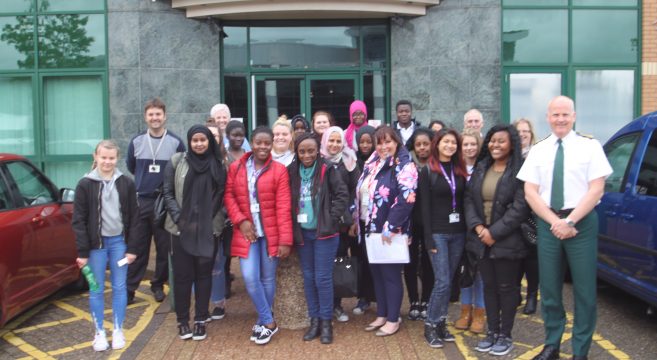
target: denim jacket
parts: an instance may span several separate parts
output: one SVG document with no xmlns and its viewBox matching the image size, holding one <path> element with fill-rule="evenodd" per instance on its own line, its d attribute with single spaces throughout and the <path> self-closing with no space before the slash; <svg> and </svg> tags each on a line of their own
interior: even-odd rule
<svg viewBox="0 0 657 360">
<path fill-rule="evenodd" d="M 410 216 L 415 203 L 418 177 L 417 169 L 407 149 L 400 146 L 396 155 L 381 159 L 378 154 L 374 154 L 364 166 L 363 171 L 356 188 L 356 197 L 352 212 L 355 224 L 359 224 L 360 212 L 360 189 L 364 180 L 370 173 L 374 174 L 369 193 L 368 215 L 365 228 L 358 230 L 367 233 L 381 233 L 385 231 L 398 233 L 409 234 Z M 380 159 L 384 164 L 376 164 Z"/>
</svg>

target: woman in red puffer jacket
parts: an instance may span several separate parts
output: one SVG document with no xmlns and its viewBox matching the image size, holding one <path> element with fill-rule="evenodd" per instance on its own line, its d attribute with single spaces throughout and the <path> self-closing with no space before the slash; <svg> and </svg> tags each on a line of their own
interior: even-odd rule
<svg viewBox="0 0 657 360">
<path fill-rule="evenodd" d="M 283 258 L 290 254 L 290 246 L 293 244 L 289 179 L 287 171 L 283 165 L 272 160 L 271 153 L 273 142 L 273 131 L 265 126 L 254 129 L 251 138 L 253 151 L 246 154 L 230 165 L 225 192 L 225 205 L 234 228 L 230 254 L 240 257 L 240 266 L 247 290 L 258 313 L 258 322 L 254 325 L 250 339 L 258 344 L 267 344 L 278 330 L 271 311 L 275 293 L 275 277 L 278 258 Z"/>
</svg>

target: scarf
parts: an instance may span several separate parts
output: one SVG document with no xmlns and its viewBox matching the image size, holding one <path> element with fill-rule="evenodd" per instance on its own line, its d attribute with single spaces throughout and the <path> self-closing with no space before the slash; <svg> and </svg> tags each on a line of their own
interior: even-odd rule
<svg viewBox="0 0 657 360">
<path fill-rule="evenodd" d="M 347 129 L 345 135 L 346 142 L 346 146 L 356 152 L 358 148 L 357 143 L 354 148 L 354 135 L 359 129 L 367 124 L 367 110 L 366 106 L 364 102 L 359 100 L 355 100 L 350 106 L 349 112 L 350 120 L 350 124 Z M 353 121 L 353 114 L 359 110 L 363 112 L 365 117 L 364 122 L 360 126 L 356 126 Z"/>
<path fill-rule="evenodd" d="M 322 157 L 331 163 L 338 164 L 341 160 L 345 165 L 346 169 L 350 172 L 357 166 L 357 160 L 355 152 L 350 148 L 345 145 L 345 136 L 343 131 L 340 127 L 332 126 L 324 132 L 321 140 L 320 153 Z M 339 133 L 343 144 L 342 149 L 334 155 L 330 155 L 328 151 L 328 143 L 330 135 L 335 132 Z"/>
<path fill-rule="evenodd" d="M 222 175 L 222 167 L 219 149 L 215 139 L 207 127 L 200 125 L 193 125 L 187 133 L 188 149 L 185 158 L 190 168 L 185 176 L 183 188 L 183 198 L 180 219 L 178 225 L 181 234 L 180 239 L 182 248 L 191 256 L 212 257 L 214 252 L 213 220 L 218 211 L 221 204 L 219 186 Z M 193 151 L 191 140 L 194 135 L 199 133 L 204 134 L 208 140 L 208 149 L 202 154 L 198 154 Z"/>
</svg>

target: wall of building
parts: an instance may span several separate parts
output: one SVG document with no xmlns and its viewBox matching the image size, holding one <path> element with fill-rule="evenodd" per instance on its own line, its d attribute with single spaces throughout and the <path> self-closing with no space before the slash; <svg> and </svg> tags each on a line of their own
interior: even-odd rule
<svg viewBox="0 0 657 360">
<path fill-rule="evenodd" d="M 643 115 L 657 110 L 657 3 L 653 0 L 643 0 L 642 19 L 642 107 L 641 111 Z"/>
<path fill-rule="evenodd" d="M 409 99 L 414 105 L 414 112 L 417 120 L 426 125 L 432 119 L 439 119 L 452 124 L 456 129 L 461 129 L 464 112 L 473 107 L 480 109 L 484 115 L 486 127 L 500 121 L 501 97 L 500 61 L 501 55 L 501 2 L 497 0 L 443 0 L 440 5 L 429 8 L 425 17 L 393 19 L 391 29 L 392 84 L 391 93 L 393 106 L 399 99 Z"/>
<path fill-rule="evenodd" d="M 186 19 L 184 11 L 172 9 L 170 0 L 147 1 L 143 0 L 108 0 L 109 97 L 111 136 L 118 140 L 122 149 L 127 149 L 127 144 L 131 137 L 146 128 L 143 118 L 143 105 L 151 97 L 160 97 L 167 105 L 167 125 L 169 129 L 184 138 L 190 125 L 205 122 L 211 106 L 218 102 L 220 93 L 219 54 L 219 34 L 215 25 L 205 20 Z"/>
</svg>

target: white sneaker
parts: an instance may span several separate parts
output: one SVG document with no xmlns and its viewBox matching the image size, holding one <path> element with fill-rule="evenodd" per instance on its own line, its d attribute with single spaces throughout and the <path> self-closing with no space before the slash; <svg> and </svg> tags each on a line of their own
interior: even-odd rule
<svg viewBox="0 0 657 360">
<path fill-rule="evenodd" d="M 104 331 L 100 331 L 95 334 L 94 340 L 92 344 L 93 349 L 98 352 L 108 350 L 109 346 L 109 344 L 107 340 L 106 335 Z"/>
<path fill-rule="evenodd" d="M 125 347 L 125 343 L 126 343 L 124 334 L 122 330 L 120 329 L 116 329 L 113 331 L 112 338 L 112 349 L 121 349 Z"/>
</svg>

